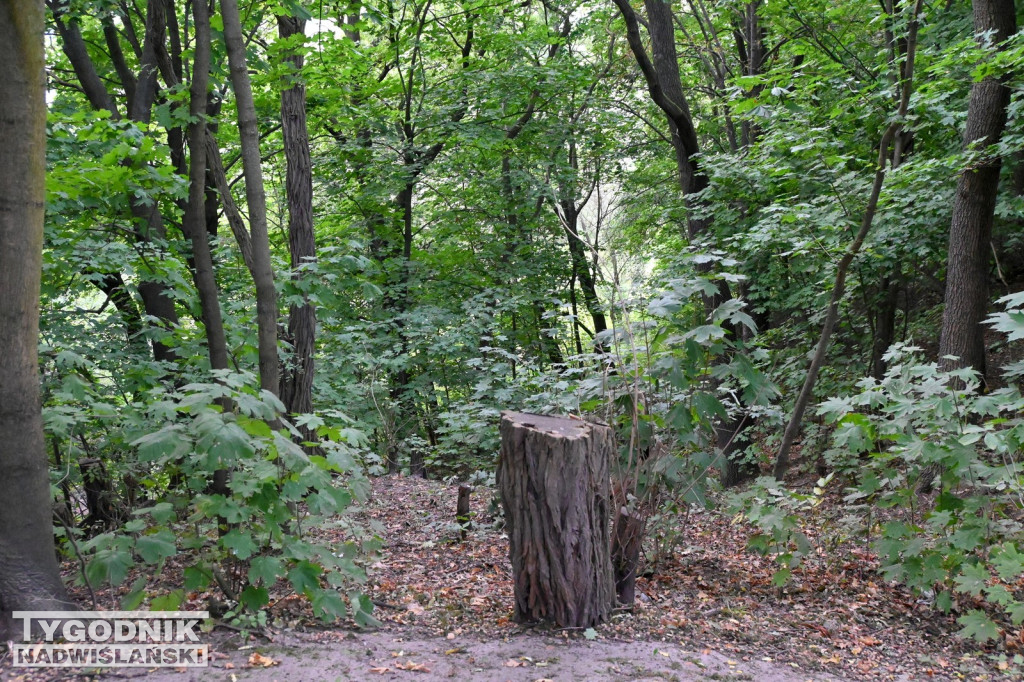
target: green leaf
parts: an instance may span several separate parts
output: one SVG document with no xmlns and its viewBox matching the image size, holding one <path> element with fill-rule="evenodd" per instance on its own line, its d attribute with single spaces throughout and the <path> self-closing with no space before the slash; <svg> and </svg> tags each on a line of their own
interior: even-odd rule
<svg viewBox="0 0 1024 682">
<path fill-rule="evenodd" d="M 155 534 L 140 536 L 136 542 L 135 550 L 147 564 L 156 564 L 177 553 L 175 535 L 168 529 L 163 529 Z"/>
<path fill-rule="evenodd" d="M 980 643 L 984 643 L 990 640 L 996 640 L 999 636 L 999 629 L 995 623 L 981 610 L 974 609 L 956 620 L 963 627 L 958 633 L 960 636 L 973 639 Z"/>
<path fill-rule="evenodd" d="M 255 584 L 261 582 L 266 585 L 273 585 L 281 574 L 283 566 L 281 560 L 275 557 L 258 556 L 251 560 L 248 575 L 250 582 Z"/>
<path fill-rule="evenodd" d="M 187 592 L 206 588 L 210 583 L 212 577 L 209 571 L 204 568 L 197 566 L 189 566 L 184 569 L 184 588 Z"/>
<path fill-rule="evenodd" d="M 239 594 L 239 603 L 245 608 L 254 611 L 258 611 L 269 603 L 269 593 L 266 588 L 249 585 Z"/>
<path fill-rule="evenodd" d="M 981 564 L 966 564 L 962 566 L 960 574 L 953 579 L 957 586 L 955 591 L 967 593 L 975 597 L 979 596 L 985 587 L 987 582 L 991 577 L 987 569 Z"/>
<path fill-rule="evenodd" d="M 233 553 L 239 559 L 244 560 L 249 558 L 258 551 L 258 547 L 250 534 L 235 528 L 230 531 L 220 539 L 222 545 Z"/>
<path fill-rule="evenodd" d="M 143 601 L 146 595 L 145 589 L 147 581 L 147 575 L 142 575 L 133 582 L 130 592 L 122 597 L 120 601 L 120 606 L 122 610 L 130 611 L 136 610 Z"/>
<path fill-rule="evenodd" d="M 588 640 L 592 641 L 598 639 L 598 634 L 596 630 L 592 627 L 587 629 L 583 632 L 583 636 Z"/>
<path fill-rule="evenodd" d="M 366 595 L 361 593 L 356 592 L 349 595 L 349 601 L 352 611 L 352 616 L 356 623 L 362 627 L 378 627 L 382 624 L 372 616 L 374 606 L 370 598 Z"/>
<path fill-rule="evenodd" d="M 319 566 L 308 561 L 303 560 L 297 563 L 288 573 L 288 577 L 293 587 L 298 594 L 311 595 L 319 588 L 319 580 L 322 570 Z"/>
<path fill-rule="evenodd" d="M 1019 577 L 1024 574 L 1024 556 L 1013 543 L 1007 543 L 995 549 L 991 558 L 991 562 L 994 567 L 1000 579 L 1008 583 L 1013 582 Z"/>
<path fill-rule="evenodd" d="M 152 598 L 150 606 L 151 610 L 156 611 L 177 611 L 185 600 L 185 595 L 183 591 L 179 590 L 175 590 L 164 595 Z"/>
<path fill-rule="evenodd" d="M 347 614 L 347 609 L 344 601 L 341 596 L 336 590 L 330 589 L 323 589 L 317 588 L 313 593 L 311 601 L 314 612 L 325 622 L 331 622 L 338 618 L 344 618 Z"/>
<path fill-rule="evenodd" d="M 772 577 L 772 583 L 775 587 L 780 588 L 784 586 L 791 579 L 791 570 L 788 568 L 782 568 L 774 573 Z"/>
<path fill-rule="evenodd" d="M 86 573 L 91 583 L 95 586 L 108 582 L 114 586 L 120 585 L 126 576 L 128 569 L 133 565 L 129 552 L 119 547 L 99 549 L 87 565 Z"/>
</svg>

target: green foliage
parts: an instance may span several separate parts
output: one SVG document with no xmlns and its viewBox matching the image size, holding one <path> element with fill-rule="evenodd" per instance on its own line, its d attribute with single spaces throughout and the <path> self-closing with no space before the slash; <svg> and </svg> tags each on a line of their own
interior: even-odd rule
<svg viewBox="0 0 1024 682">
<path fill-rule="evenodd" d="M 920 594 L 938 592 L 936 604 L 945 610 L 963 608 L 977 600 L 986 602 L 1018 626 L 1024 617 L 1024 604 L 1014 588 L 1024 568 L 1019 559 L 1024 530 L 1017 516 L 1024 484 L 1018 459 L 1024 428 L 1020 415 L 1024 401 L 1016 388 L 1001 388 L 984 395 L 977 392 L 977 379 L 970 370 L 940 371 L 934 363 L 921 362 L 914 347 L 894 347 L 887 358 L 891 365 L 883 381 L 861 380 L 859 394 L 827 401 L 820 409 L 836 426 L 834 460 L 858 481 L 845 498 L 850 505 L 872 505 L 888 510 L 874 544 L 885 577 L 903 582 Z M 995 626 L 983 612 L 975 610 L 962 616 L 963 634 L 983 641 L 994 636 Z M 922 478 L 938 478 L 939 494 L 932 500 L 920 498 L 917 491 Z"/>
<path fill-rule="evenodd" d="M 338 587 L 357 584 L 366 579 L 360 558 L 377 547 L 373 539 L 344 520 L 344 514 L 369 493 L 361 464 L 363 437 L 356 431 L 323 424 L 317 429 L 324 438 L 312 452 L 297 444 L 298 430 L 278 416 L 283 406 L 270 394 L 253 391 L 251 375 L 219 372 L 214 383 L 191 383 L 174 390 L 159 388 L 139 396 L 137 403 L 124 406 L 112 425 L 123 429 L 125 443 L 137 452 L 136 481 L 154 502 L 134 510 L 134 518 L 121 528 L 98 535 L 80 546 L 88 562 L 85 576 L 93 586 L 120 586 L 137 562 L 161 569 L 168 558 L 187 551 L 183 586 L 190 591 L 205 588 L 215 581 L 237 599 L 238 610 L 256 613 L 269 602 L 269 590 L 281 591 L 278 581 L 284 579 L 293 591 L 310 599 L 316 614 L 328 621 L 348 615 L 369 623 L 370 605 L 353 596 L 354 612 L 337 595 Z M 211 489 L 212 474 L 219 470 L 230 471 L 226 494 Z M 327 529 L 347 537 L 341 544 L 325 545 L 316 532 Z M 122 599 L 127 603 L 139 603 L 145 596 L 143 583 Z M 172 597 L 152 595 L 153 608 Z M 267 426 L 277 420 L 281 428 Z"/>
<path fill-rule="evenodd" d="M 760 477 L 746 490 L 731 494 L 729 499 L 730 511 L 737 515 L 737 520 L 744 520 L 755 526 L 759 530 L 748 538 L 747 548 L 762 555 L 771 555 L 779 567 L 772 579 L 774 586 L 781 588 L 789 581 L 793 571 L 811 551 L 812 547 L 809 539 L 800 529 L 801 514 L 812 512 L 822 502 L 825 489 L 832 480 L 832 474 L 819 480 L 809 494 L 799 493 L 788 489 L 773 478 Z"/>
</svg>

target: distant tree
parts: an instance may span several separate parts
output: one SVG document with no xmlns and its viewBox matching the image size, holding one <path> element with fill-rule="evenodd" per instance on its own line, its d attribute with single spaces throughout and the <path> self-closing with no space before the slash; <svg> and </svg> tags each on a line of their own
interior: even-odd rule
<svg viewBox="0 0 1024 682">
<path fill-rule="evenodd" d="M 9 626 L 11 610 L 59 610 L 67 607 L 67 596 L 58 571 L 53 542 L 52 511 L 40 407 L 37 351 L 44 209 L 45 139 L 46 113 L 43 40 L 44 13 L 42 0 L 1 0 L 0 5 L 0 59 L 6 66 L 6 74 L 0 85 L 0 201 L 0 349 L 0 489 L 0 634 Z"/>
</svg>

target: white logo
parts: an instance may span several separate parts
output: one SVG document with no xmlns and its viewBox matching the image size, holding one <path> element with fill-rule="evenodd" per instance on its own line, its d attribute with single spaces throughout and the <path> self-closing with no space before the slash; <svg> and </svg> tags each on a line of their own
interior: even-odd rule
<svg viewBox="0 0 1024 682">
<path fill-rule="evenodd" d="M 210 616 L 207 612 L 91 611 L 14 611 L 13 618 L 23 620 L 23 642 L 13 644 L 13 667 L 207 667 L 209 660 L 209 645 L 200 642 L 198 626 Z M 42 642 L 32 642 L 33 630 L 44 633 Z"/>
</svg>

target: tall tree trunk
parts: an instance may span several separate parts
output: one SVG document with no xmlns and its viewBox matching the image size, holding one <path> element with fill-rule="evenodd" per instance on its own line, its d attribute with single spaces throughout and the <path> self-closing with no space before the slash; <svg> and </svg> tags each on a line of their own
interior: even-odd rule
<svg viewBox="0 0 1024 682">
<path fill-rule="evenodd" d="M 37 351 L 45 192 L 46 111 L 43 38 L 44 32 L 44 9 L 41 0 L 0 0 L 0 63 L 5 64 L 5 76 L 0 82 L 0 201 L 0 349 L 0 496 L 0 630 L 6 638 L 11 611 L 67 608 L 67 599 L 54 552 L 51 497 L 41 415 Z"/>
<path fill-rule="evenodd" d="M 249 217 L 249 230 L 251 235 L 253 262 L 252 274 L 256 290 L 260 387 L 277 396 L 279 389 L 279 365 L 277 349 L 277 300 L 270 254 L 265 191 L 263 183 L 258 124 L 246 59 L 245 48 L 237 0 L 221 0 L 221 8 L 232 86 L 235 94 Z"/>
<path fill-rule="evenodd" d="M 626 22 L 628 41 L 647 84 L 652 100 L 663 112 L 667 119 L 676 160 L 679 184 L 687 204 L 687 236 L 691 244 L 696 244 L 706 236 L 710 228 L 710 219 L 700 213 L 699 193 L 707 188 L 709 180 L 698 163 L 699 146 L 697 134 L 682 86 L 675 41 L 674 17 L 670 2 L 663 0 L 645 0 L 648 16 L 647 28 L 651 39 L 651 57 L 647 53 L 639 29 L 639 20 L 628 0 L 613 0 Z M 715 424 L 715 437 L 722 464 L 721 482 L 726 486 L 734 485 L 757 473 L 752 467 L 745 467 L 732 456 L 744 441 L 743 433 L 749 422 L 741 412 L 734 417 L 717 420 Z M 705 312 L 709 315 L 720 305 L 733 296 L 724 280 L 719 282 L 717 294 L 704 297 Z M 735 338 L 736 330 L 726 326 L 727 331 Z"/>
<path fill-rule="evenodd" d="M 895 325 L 900 289 L 899 280 L 893 280 L 888 277 L 883 277 L 880 286 L 882 297 L 875 314 L 875 323 L 872 343 L 871 370 L 872 376 L 879 381 L 884 377 L 887 369 L 883 356 L 894 341 L 896 329 Z"/>
<path fill-rule="evenodd" d="M 193 122 L 189 127 L 188 138 L 190 152 L 189 165 L 189 197 L 183 224 L 184 232 L 191 242 L 195 267 L 194 278 L 201 304 L 211 368 L 217 370 L 228 369 L 228 355 L 218 290 L 209 242 L 206 213 L 206 180 L 207 168 L 206 145 L 206 114 L 211 52 L 211 42 L 208 0 L 197 0 L 193 5 L 195 32 L 195 50 L 192 81 L 190 88 L 190 112 Z"/>
<path fill-rule="evenodd" d="M 1002 159 L 997 154 L 985 155 L 983 149 L 998 142 L 1004 130 L 1011 90 L 995 78 L 989 77 L 972 85 L 964 138 L 964 148 L 978 148 L 982 156 L 974 161 L 961 173 L 954 199 L 949 239 L 944 311 L 939 350 L 940 362 L 945 368 L 970 367 L 976 370 L 984 380 L 986 365 L 982 322 L 988 306 L 988 283 L 991 233 Z M 1016 14 L 1013 0 L 973 0 L 975 34 L 991 32 L 994 43 L 1002 43 L 1016 32 Z M 954 356 L 956 360 L 947 360 L 945 356 Z"/>
<path fill-rule="evenodd" d="M 211 51 L 211 36 L 209 0 L 193 0 L 195 47 L 192 82 L 190 86 L 190 116 L 192 120 L 188 132 L 188 142 L 190 150 L 189 169 L 189 196 L 182 229 L 191 242 L 194 265 L 194 278 L 200 300 L 211 369 L 222 370 L 229 368 L 229 360 L 217 285 L 207 229 L 207 188 L 206 119 Z M 213 474 L 213 491 L 220 494 L 228 494 L 229 470 L 220 467 Z M 231 400 L 225 397 L 217 400 L 225 411 L 231 410 Z"/>
<path fill-rule="evenodd" d="M 305 86 L 301 78 L 303 59 L 301 53 L 295 52 L 285 57 L 293 69 L 292 86 L 281 92 L 282 131 L 287 164 L 286 179 L 286 190 L 289 215 L 289 243 L 293 279 L 303 279 L 302 265 L 315 261 L 316 249 L 313 219 L 311 161 L 306 118 L 306 99 Z M 316 310 L 305 295 L 302 305 L 291 305 L 289 313 L 288 335 L 293 347 L 292 365 L 283 373 L 281 384 L 281 398 L 289 413 L 296 414 L 313 412 L 312 389 L 314 374 L 314 357 L 316 326 Z M 278 16 L 279 36 L 283 39 L 304 33 L 305 21 L 289 16 Z"/>
</svg>

